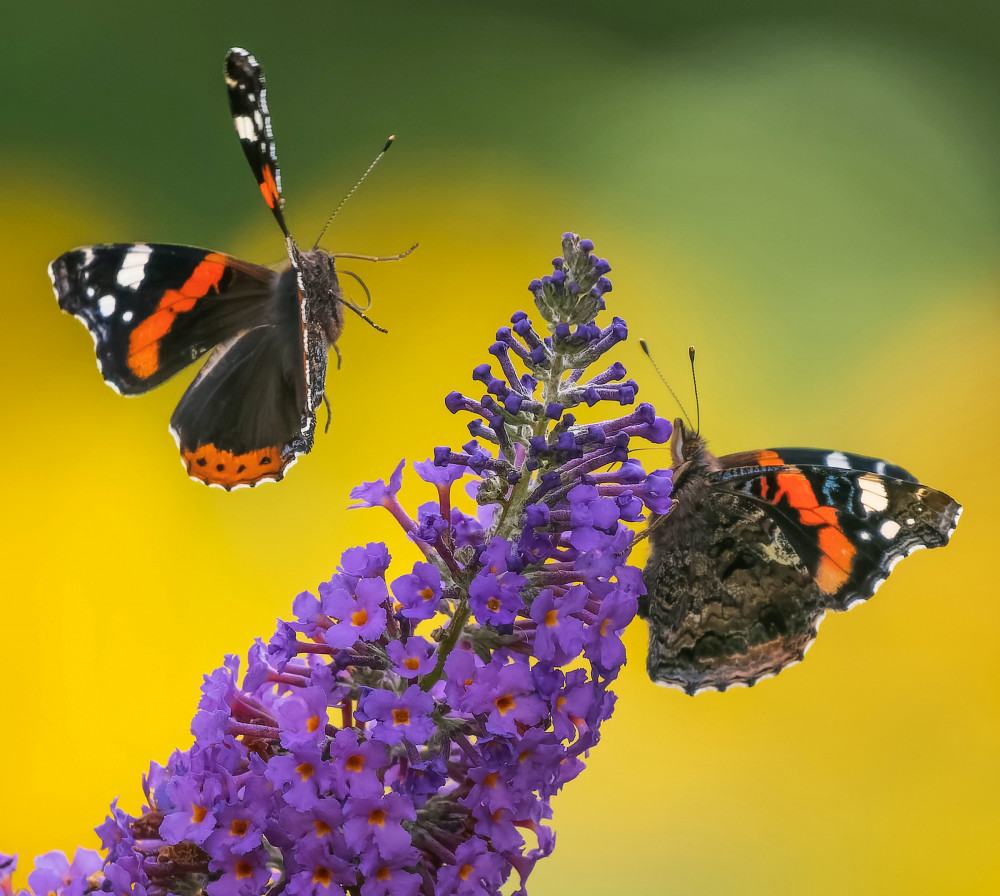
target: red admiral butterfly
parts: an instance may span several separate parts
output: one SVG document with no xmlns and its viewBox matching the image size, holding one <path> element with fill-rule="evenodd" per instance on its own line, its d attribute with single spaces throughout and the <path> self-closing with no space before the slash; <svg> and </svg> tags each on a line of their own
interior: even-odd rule
<svg viewBox="0 0 1000 896">
<path fill-rule="evenodd" d="M 264 76 L 255 58 L 243 49 L 232 49 L 227 55 L 224 74 L 232 116 L 243 149 L 264 198 L 285 237 L 289 266 L 281 272 L 215 252 L 186 246 L 139 243 L 90 246 L 68 251 L 50 264 L 49 272 L 60 307 L 84 322 L 94 339 L 99 370 L 108 384 L 121 394 L 135 395 L 154 389 L 207 352 L 211 355 L 184 394 L 172 415 L 170 427 L 191 478 L 228 489 L 281 479 L 287 469 L 313 446 L 317 407 L 324 398 L 328 348 L 335 345 L 343 326 L 343 306 L 368 319 L 342 296 L 335 267 L 337 255 L 315 247 L 303 252 L 288 232 L 283 216 L 279 171 L 266 99 Z"/>
<path fill-rule="evenodd" d="M 872 596 L 900 559 L 919 549 L 946 545 L 963 508 L 946 494 L 923 485 L 902 468 L 877 459 L 836 451 L 784 447 L 715 457 L 697 432 L 689 432 L 678 418 L 671 440 L 674 504 L 665 517 L 654 517 L 649 526 L 651 551 L 643 576 L 648 593 L 640 599 L 639 614 L 649 622 L 648 673 L 655 682 L 691 693 L 753 684 L 802 659 L 827 611 L 844 611 Z"/>
</svg>

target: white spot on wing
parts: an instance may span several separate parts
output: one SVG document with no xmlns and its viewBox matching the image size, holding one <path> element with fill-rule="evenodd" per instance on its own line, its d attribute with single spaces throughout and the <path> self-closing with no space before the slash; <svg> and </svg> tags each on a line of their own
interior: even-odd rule
<svg viewBox="0 0 1000 896">
<path fill-rule="evenodd" d="M 148 245 L 136 244 L 125 255 L 117 275 L 117 282 L 122 288 L 137 289 L 145 277 L 145 270 L 152 253 L 152 249 Z"/>
<path fill-rule="evenodd" d="M 861 490 L 861 504 L 868 513 L 885 511 L 888 506 L 888 496 L 883 482 L 877 475 L 865 473 L 858 478 L 858 485 Z"/>
<path fill-rule="evenodd" d="M 895 520 L 888 519 L 885 520 L 879 525 L 878 530 L 880 535 L 887 540 L 893 540 L 902 528 Z"/>
<path fill-rule="evenodd" d="M 116 298 L 112 295 L 108 294 L 101 297 L 97 303 L 98 310 L 102 317 L 107 318 L 114 314 L 116 307 Z"/>
<path fill-rule="evenodd" d="M 241 140 L 249 142 L 255 142 L 258 134 L 258 130 L 253 121 L 249 116 L 245 115 L 234 116 L 233 121 L 239 136 Z"/>
<path fill-rule="evenodd" d="M 825 462 L 828 466 L 836 468 L 851 469 L 851 465 L 849 459 L 843 452 L 835 451 L 826 455 Z"/>
<path fill-rule="evenodd" d="M 122 313 L 121 318 L 124 323 L 128 323 L 132 320 L 133 316 L 133 312 L 131 310 L 127 310 Z"/>
</svg>

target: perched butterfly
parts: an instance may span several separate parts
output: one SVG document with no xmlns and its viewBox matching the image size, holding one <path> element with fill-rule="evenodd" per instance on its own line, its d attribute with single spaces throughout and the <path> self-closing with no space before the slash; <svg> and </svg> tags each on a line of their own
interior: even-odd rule
<svg viewBox="0 0 1000 896">
<path fill-rule="evenodd" d="M 872 596 L 901 558 L 919 549 L 946 545 L 963 509 L 947 495 L 923 485 L 902 468 L 877 459 L 836 451 L 796 448 L 758 450 L 718 457 L 707 450 L 699 432 L 690 432 L 678 418 L 671 439 L 674 504 L 665 517 L 654 517 L 650 524 L 651 553 L 643 575 L 648 594 L 640 599 L 639 614 L 649 622 L 648 674 L 656 682 L 692 693 L 708 689 L 724 690 L 735 685 L 751 685 L 802 659 L 827 611 L 844 611 Z"/>
<path fill-rule="evenodd" d="M 48 267 L 60 308 L 81 320 L 93 336 L 99 369 L 109 385 L 121 394 L 136 395 L 157 387 L 204 354 L 211 353 L 175 409 L 169 426 L 191 478 L 227 489 L 280 479 L 298 457 L 311 451 L 316 427 L 316 410 L 325 397 L 327 354 L 342 332 L 344 307 L 368 319 L 342 296 L 334 261 L 339 256 L 321 249 L 301 250 L 289 233 L 283 217 L 279 173 L 262 72 L 255 58 L 243 49 L 232 49 L 227 55 L 224 75 L 235 128 L 259 187 L 285 238 L 289 266 L 279 271 L 208 250 L 179 245 L 131 243 L 90 246 L 68 251 Z"/>
</svg>

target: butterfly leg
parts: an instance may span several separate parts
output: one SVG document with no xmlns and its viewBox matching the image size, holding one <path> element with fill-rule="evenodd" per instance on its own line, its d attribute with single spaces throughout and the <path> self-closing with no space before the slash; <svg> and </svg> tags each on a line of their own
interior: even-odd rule
<svg viewBox="0 0 1000 896">
<path fill-rule="evenodd" d="M 659 515 L 654 515 L 647 527 L 642 531 L 637 534 L 628 548 L 615 555 L 617 556 L 623 556 L 631 551 L 637 545 L 642 541 L 649 537 L 652 532 L 664 522 L 676 506 L 676 502 L 670 506 L 665 514 Z"/>
</svg>

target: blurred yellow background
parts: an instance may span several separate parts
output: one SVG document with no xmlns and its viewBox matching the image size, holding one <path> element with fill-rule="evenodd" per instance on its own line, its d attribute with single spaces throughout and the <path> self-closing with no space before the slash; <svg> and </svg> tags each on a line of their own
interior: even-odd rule
<svg viewBox="0 0 1000 896">
<path fill-rule="evenodd" d="M 147 764 L 185 745 L 202 675 L 271 632 L 297 592 L 331 576 L 344 547 L 387 539 L 402 574 L 416 555 L 380 511 L 346 511 L 350 487 L 466 439 L 465 420 L 447 414 L 442 397 L 453 388 L 478 394 L 469 374 L 514 309 L 530 309 L 526 282 L 547 272 L 565 229 L 590 237 L 613 265 L 609 311 L 627 318 L 633 337 L 617 354 L 667 417 L 676 411 L 635 345 L 644 335 L 681 396 L 689 396 L 686 346 L 698 345 L 703 428 L 717 452 L 797 444 L 875 454 L 905 466 L 967 507 L 951 547 L 907 559 L 871 603 L 827 621 L 806 662 L 751 690 L 690 698 L 647 681 L 643 623 L 627 632 L 630 662 L 617 687 L 619 706 L 584 774 L 554 801 L 558 848 L 532 875 L 532 894 L 998 893 L 997 806 L 1000 799 L 1000 607 L 997 584 L 1000 309 L 997 6 L 960 0 L 948 6 L 891 2 L 619 3 L 386 3 L 370 4 L 20 4 L 4 12 L 2 171 L 3 315 L 0 351 L 6 472 L 0 525 L 7 731 L 1 746 L 0 851 L 21 853 L 20 884 L 35 853 L 98 844 L 92 831 L 114 796 L 135 812 Z M 222 60 L 230 45 L 246 46 L 265 67 L 290 229 L 308 246 L 332 208 L 392 131 L 398 145 L 338 219 L 324 242 L 335 250 L 385 254 L 422 244 L 406 262 L 362 269 L 388 337 L 348 320 L 342 369 L 327 378 L 335 424 L 281 484 L 227 494 L 188 481 L 165 427 L 187 376 L 139 399 L 120 399 L 99 379 L 88 334 L 56 306 L 44 268 L 74 245 L 135 239 L 196 244 L 265 263 L 281 259 L 284 247 L 238 148 L 223 90 Z M 413 506 L 431 498 L 411 474 L 401 497 Z M 646 451 L 647 468 L 668 464 L 666 453 Z"/>
</svg>

